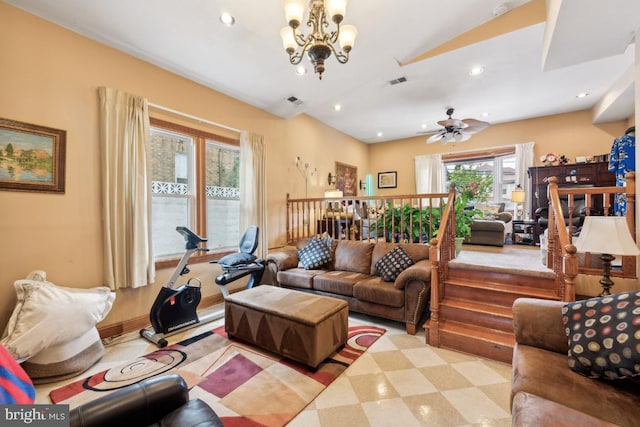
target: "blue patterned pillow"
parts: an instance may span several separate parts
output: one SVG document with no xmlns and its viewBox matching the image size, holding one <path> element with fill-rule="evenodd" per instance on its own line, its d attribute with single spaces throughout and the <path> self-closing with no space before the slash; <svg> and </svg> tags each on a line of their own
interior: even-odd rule
<svg viewBox="0 0 640 427">
<path fill-rule="evenodd" d="M 331 261 L 332 259 L 331 251 L 328 245 L 318 238 L 314 237 L 309 244 L 298 252 L 299 261 L 306 270 L 316 269 Z"/>
<path fill-rule="evenodd" d="M 569 303 L 563 307 L 562 318 L 569 343 L 568 363 L 571 369 L 587 377 L 613 379 L 629 378 L 640 375 L 640 291 L 617 294 Z"/>
<path fill-rule="evenodd" d="M 390 251 L 377 261 L 375 266 L 377 273 L 384 281 L 393 282 L 402 271 L 414 264 L 413 260 L 402 247 L 397 246 L 392 250 Z"/>
</svg>

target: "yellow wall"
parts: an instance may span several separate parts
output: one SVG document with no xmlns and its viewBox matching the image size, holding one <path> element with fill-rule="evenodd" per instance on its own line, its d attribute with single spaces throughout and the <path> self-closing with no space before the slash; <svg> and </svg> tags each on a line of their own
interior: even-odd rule
<svg viewBox="0 0 640 427">
<path fill-rule="evenodd" d="M 628 126 L 628 121 L 626 120 L 597 125 L 592 124 L 589 110 L 493 125 L 464 142 L 444 145 L 440 143 L 426 144 L 427 135 L 407 139 L 371 145 L 369 149 L 369 173 L 377 174 L 379 171 L 398 170 L 398 188 L 391 190 L 376 190 L 380 196 L 387 193 L 404 194 L 415 192 L 414 158 L 420 155 L 441 153 L 446 154 L 530 142 L 535 142 L 534 151 L 537 164 L 540 156 L 549 152 L 553 152 L 559 155 L 563 154 L 572 160 L 577 156 L 609 154 L 614 138 L 623 134 Z"/>
<path fill-rule="evenodd" d="M 0 38 L 3 42 L 0 72 L 0 117 L 67 130 L 66 194 L 55 194 L 0 191 L 0 231 L 2 250 L 0 258 L 0 330 L 4 326 L 15 304 L 14 282 L 36 269 L 46 270 L 50 281 L 59 285 L 73 287 L 94 287 L 102 284 L 102 253 L 98 135 L 98 86 L 108 86 L 146 97 L 151 102 L 239 129 L 251 130 L 264 136 L 267 149 L 269 247 L 285 243 L 284 204 L 287 192 L 296 197 L 304 197 L 304 179 L 292 164 L 297 154 L 319 170 L 309 181 L 309 196 L 321 196 L 326 186 L 326 176 L 338 160 L 367 169 L 367 145 L 305 116 L 285 120 L 88 39 L 4 3 L 0 1 Z M 138 290 L 118 291 L 115 305 L 103 326 L 146 314 L 160 285 L 169 278 L 171 271 L 159 271 L 155 285 Z M 194 276 L 200 275 L 205 281 L 205 295 L 219 292 L 214 283 L 215 268 L 207 264 L 192 269 Z"/>
<path fill-rule="evenodd" d="M 590 123 L 588 111 L 491 126 L 467 143 L 454 146 L 426 145 L 422 137 L 368 146 L 304 115 L 285 120 L 105 46 L 0 2 L 0 38 L 3 42 L 0 72 L 0 117 L 67 130 L 66 194 L 53 194 L 0 191 L 0 330 L 4 326 L 15 304 L 14 282 L 36 269 L 46 270 L 50 281 L 63 286 L 88 288 L 102 284 L 102 245 L 101 230 L 97 86 L 108 86 L 146 97 L 151 102 L 239 129 L 251 130 L 264 136 L 267 149 L 268 211 L 268 240 L 270 248 L 285 244 L 284 203 L 287 192 L 293 197 L 305 196 L 305 180 L 294 164 L 294 157 L 299 156 L 317 170 L 308 180 L 308 196 L 320 196 L 327 187 L 326 174 L 335 172 L 335 160 L 358 167 L 359 178 L 382 171 L 398 170 L 398 189 L 375 190 L 377 194 L 397 194 L 415 192 L 413 159 L 416 155 L 535 141 L 537 155 L 551 150 L 570 156 L 608 153 L 612 139 L 625 130 L 627 122 L 595 126 Z M 140 289 L 118 291 L 114 307 L 101 326 L 114 324 L 147 314 L 160 285 L 169 279 L 171 271 L 158 271 L 156 284 Z M 219 272 L 209 264 L 192 266 L 192 275 L 203 279 L 205 296 L 219 293 L 212 279 Z M 220 129 L 223 135 L 235 136 Z"/>
</svg>

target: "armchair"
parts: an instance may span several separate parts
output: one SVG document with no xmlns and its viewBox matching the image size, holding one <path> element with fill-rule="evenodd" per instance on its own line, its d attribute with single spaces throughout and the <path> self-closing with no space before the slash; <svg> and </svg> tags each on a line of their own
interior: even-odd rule
<svg viewBox="0 0 640 427">
<path fill-rule="evenodd" d="M 571 210 L 569 208 L 567 198 L 566 196 L 561 196 L 561 210 L 562 210 L 566 225 L 578 228 L 583 225 L 586 214 L 586 207 L 584 194 L 583 196 L 575 196 L 573 202 L 573 206 Z M 548 221 L 549 207 L 541 207 L 536 209 L 535 216 L 541 234 L 548 226 Z M 591 214 L 596 213 L 592 211 Z M 571 216 L 571 222 L 569 220 Z"/>
</svg>

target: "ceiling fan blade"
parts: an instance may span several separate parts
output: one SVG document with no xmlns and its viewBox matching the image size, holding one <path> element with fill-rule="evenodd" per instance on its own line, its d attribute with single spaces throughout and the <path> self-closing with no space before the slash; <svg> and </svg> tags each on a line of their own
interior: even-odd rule
<svg viewBox="0 0 640 427">
<path fill-rule="evenodd" d="M 427 144 L 435 143 L 436 142 L 444 138 L 444 135 L 440 132 L 438 132 L 430 137 L 426 140 Z"/>
<path fill-rule="evenodd" d="M 442 129 L 435 129 L 437 130 L 433 130 L 419 131 L 415 133 L 418 135 L 431 135 L 442 132 Z"/>
<path fill-rule="evenodd" d="M 491 125 L 487 122 L 474 119 L 464 119 L 463 122 L 467 125 L 462 131 L 469 134 L 477 133 L 485 129 Z"/>
<path fill-rule="evenodd" d="M 468 126 L 464 121 L 457 119 L 450 118 L 448 119 L 443 120 L 436 122 L 440 125 L 444 127 L 465 128 Z"/>
</svg>

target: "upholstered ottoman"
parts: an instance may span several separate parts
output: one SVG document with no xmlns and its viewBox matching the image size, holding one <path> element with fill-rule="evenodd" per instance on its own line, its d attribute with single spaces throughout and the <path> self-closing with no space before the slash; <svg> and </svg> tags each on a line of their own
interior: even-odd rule
<svg viewBox="0 0 640 427">
<path fill-rule="evenodd" d="M 348 332 L 348 302 L 334 298 L 309 294 L 267 285 L 264 285 L 235 293 L 225 298 L 225 331 L 230 338 L 235 337 L 294 360 L 315 368 L 327 357 L 346 343 Z"/>
</svg>

